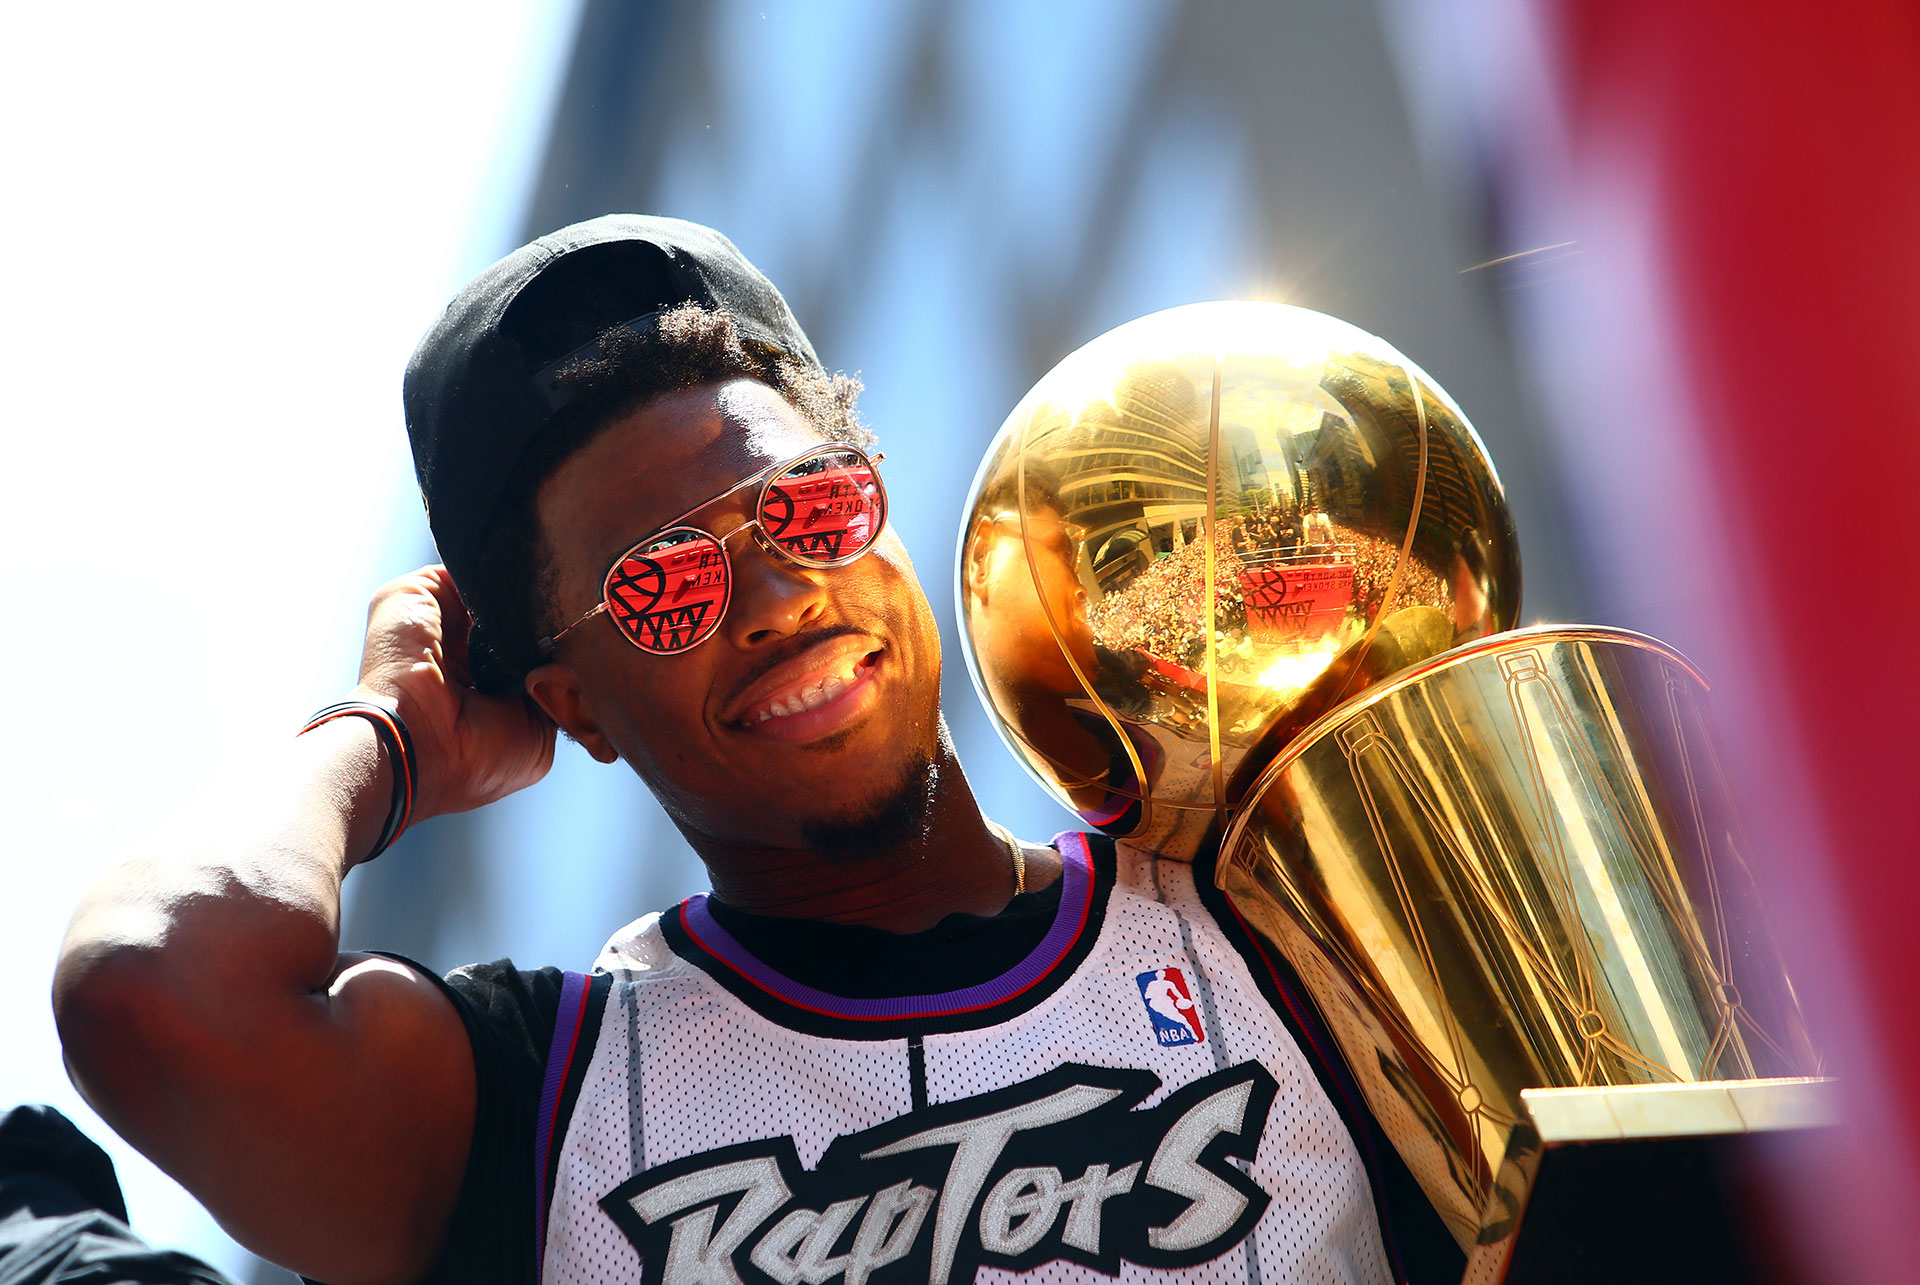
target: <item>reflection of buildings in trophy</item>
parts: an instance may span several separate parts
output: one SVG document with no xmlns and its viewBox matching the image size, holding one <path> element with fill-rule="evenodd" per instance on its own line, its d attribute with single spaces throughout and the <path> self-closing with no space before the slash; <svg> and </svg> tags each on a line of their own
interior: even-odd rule
<svg viewBox="0 0 1920 1285">
<path fill-rule="evenodd" d="M 1262 480 L 1265 472 L 1263 456 L 1254 434 L 1250 428 L 1241 424 L 1223 424 L 1221 428 L 1222 447 L 1232 467 L 1221 471 L 1219 501 L 1222 507 L 1245 507 L 1268 501 L 1277 504 L 1281 501 Z"/>
<path fill-rule="evenodd" d="M 1316 429 L 1294 433 L 1287 439 L 1298 519 L 1299 544 L 1307 545 L 1330 542 L 1325 526 L 1331 513 L 1358 513 L 1364 504 L 1365 459 L 1354 425 L 1345 413 L 1322 409 Z"/>
<path fill-rule="evenodd" d="M 1390 512 L 1412 512 L 1417 494 L 1422 516 L 1413 533 L 1411 555 L 1424 568 L 1450 580 L 1457 560 L 1462 557 L 1461 531 L 1487 531 L 1481 476 L 1486 468 L 1483 455 L 1467 455 L 1467 435 L 1447 402 L 1430 394 L 1420 400 L 1428 430 L 1422 437 L 1405 366 L 1351 351 L 1330 364 L 1321 386 L 1345 407 L 1361 435 L 1383 456 L 1398 456 L 1397 467 L 1376 468 L 1371 476 L 1380 491 L 1375 501 Z M 1511 541 L 1502 541 L 1497 553 L 1503 563 L 1487 586 L 1498 599 L 1496 614 L 1509 618 L 1516 615 L 1518 585 L 1517 549 Z M 1485 537 L 1475 537 L 1484 549 Z"/>
<path fill-rule="evenodd" d="M 1057 475 L 1064 508 L 1086 532 L 1093 576 L 1103 589 L 1145 569 L 1155 559 L 1183 548 L 1196 538 L 1206 514 L 1207 404 L 1188 372 L 1168 363 L 1143 363 L 1130 370 L 1109 399 L 1066 410 L 1043 408 L 1036 412 L 1026 438 L 1027 454 L 1046 459 Z"/>
</svg>

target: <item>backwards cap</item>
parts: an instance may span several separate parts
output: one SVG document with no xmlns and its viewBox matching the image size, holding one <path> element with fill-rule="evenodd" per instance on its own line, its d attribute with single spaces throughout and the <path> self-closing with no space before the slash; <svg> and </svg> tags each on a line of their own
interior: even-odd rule
<svg viewBox="0 0 1920 1285">
<path fill-rule="evenodd" d="M 654 334 L 661 313 L 688 302 L 731 313 L 743 343 L 818 368 L 818 358 L 780 294 L 726 237 L 702 225 L 660 216 L 609 215 L 561 229 L 517 250 L 479 275 L 456 297 L 413 354 L 405 378 L 403 399 L 416 470 L 436 544 L 457 585 L 480 568 L 488 535 L 520 458 L 571 398 L 558 384 L 558 373 L 576 360 L 598 355 L 598 336 L 614 328 Z"/>
</svg>

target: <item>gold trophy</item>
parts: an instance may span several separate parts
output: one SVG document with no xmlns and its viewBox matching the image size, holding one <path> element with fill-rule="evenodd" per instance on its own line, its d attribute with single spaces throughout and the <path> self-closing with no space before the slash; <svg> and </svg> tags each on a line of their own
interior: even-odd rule
<svg viewBox="0 0 1920 1285">
<path fill-rule="evenodd" d="M 1813 1122 L 1826 1108 L 1806 1097 L 1818 1064 L 1759 897 L 1706 708 L 1706 683 L 1673 648 L 1625 630 L 1585 626 L 1516 629 L 1520 558 L 1502 486 L 1465 415 L 1431 379 L 1384 341 L 1321 313 L 1272 303 L 1222 302 L 1171 309 L 1119 327 L 1066 357 L 1006 419 L 975 479 L 960 540 L 957 586 L 963 653 L 1001 734 L 1044 789 L 1091 825 L 1163 856 L 1187 859 L 1218 844 L 1215 879 L 1243 916 L 1284 955 L 1313 997 L 1378 1121 L 1469 1258 L 1468 1280 L 1502 1280 L 1544 1153 L 1557 1138 L 1655 1136 Z"/>
</svg>

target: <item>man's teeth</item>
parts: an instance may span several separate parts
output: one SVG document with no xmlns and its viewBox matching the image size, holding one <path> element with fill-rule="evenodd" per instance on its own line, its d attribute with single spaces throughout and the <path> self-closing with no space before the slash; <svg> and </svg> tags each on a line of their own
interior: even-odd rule
<svg viewBox="0 0 1920 1285">
<path fill-rule="evenodd" d="M 857 663 L 843 675 L 832 675 L 818 681 L 783 700 L 775 699 L 757 713 L 753 721 L 757 723 L 773 718 L 786 717 L 816 708 L 839 697 L 855 680 L 858 667 Z"/>
</svg>

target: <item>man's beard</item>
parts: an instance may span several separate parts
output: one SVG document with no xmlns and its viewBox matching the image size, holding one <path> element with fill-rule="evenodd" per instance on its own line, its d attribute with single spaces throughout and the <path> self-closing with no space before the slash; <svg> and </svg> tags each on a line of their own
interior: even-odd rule
<svg viewBox="0 0 1920 1285">
<path fill-rule="evenodd" d="M 833 862 L 844 864 L 905 861 L 915 842 L 927 837 L 939 766 L 922 750 L 916 749 L 905 757 L 893 786 L 878 798 L 856 811 L 811 819 L 802 824 L 802 835 L 811 851 Z"/>
</svg>

